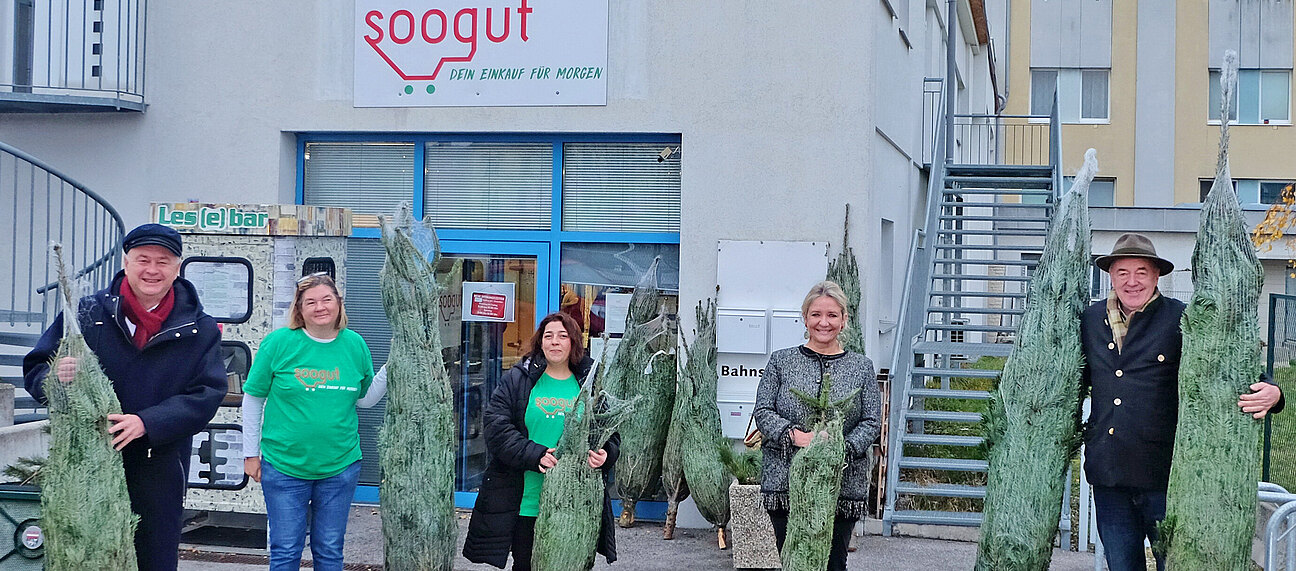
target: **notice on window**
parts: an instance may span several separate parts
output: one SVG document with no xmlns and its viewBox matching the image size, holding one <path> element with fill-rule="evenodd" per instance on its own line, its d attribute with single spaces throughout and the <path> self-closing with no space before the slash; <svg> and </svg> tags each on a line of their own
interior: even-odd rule
<svg viewBox="0 0 1296 571">
<path fill-rule="evenodd" d="M 514 284 L 510 282 L 463 282 L 463 288 L 462 309 L 463 321 L 492 322 L 514 322 L 515 296 Z"/>
<path fill-rule="evenodd" d="M 196 288 L 205 313 L 220 321 L 237 321 L 246 318 L 250 312 L 249 301 L 250 275 L 248 266 L 242 263 L 228 262 L 192 261 L 184 265 L 182 273 Z"/>
<path fill-rule="evenodd" d="M 605 331 L 610 334 L 624 334 L 627 320 L 630 302 L 633 294 L 629 293 L 620 294 L 616 293 L 609 293 L 605 295 Z"/>
</svg>

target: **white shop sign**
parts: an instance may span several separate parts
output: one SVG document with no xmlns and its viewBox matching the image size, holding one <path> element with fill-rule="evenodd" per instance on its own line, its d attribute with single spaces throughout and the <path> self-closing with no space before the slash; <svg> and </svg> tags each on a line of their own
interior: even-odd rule
<svg viewBox="0 0 1296 571">
<path fill-rule="evenodd" d="M 609 1 L 605 0 L 356 0 L 354 19 L 354 107 L 521 106 L 606 105 Z"/>
</svg>

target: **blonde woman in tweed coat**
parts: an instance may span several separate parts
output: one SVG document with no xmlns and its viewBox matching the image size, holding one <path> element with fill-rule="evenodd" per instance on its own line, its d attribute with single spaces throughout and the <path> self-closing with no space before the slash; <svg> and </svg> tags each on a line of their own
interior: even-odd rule
<svg viewBox="0 0 1296 571">
<path fill-rule="evenodd" d="M 873 362 L 863 355 L 843 350 L 838 338 L 851 321 L 844 292 L 837 283 L 824 281 L 813 286 L 802 302 L 802 314 L 807 331 L 805 344 L 775 351 L 764 370 L 756 396 L 755 421 L 763 435 L 762 492 L 764 504 L 773 522 L 780 551 L 787 533 L 789 471 L 793 453 L 809 444 L 813 435 L 808 431 L 812 412 L 789 389 L 796 388 L 806 394 L 818 394 L 824 373 L 829 373 L 832 379 L 831 395 L 834 400 L 843 398 L 854 390 L 860 389 L 854 405 L 845 411 L 844 426 L 846 464 L 834 527 L 829 570 L 845 570 L 850 535 L 855 523 L 867 513 L 872 446 L 880 431 L 880 398 Z"/>
</svg>

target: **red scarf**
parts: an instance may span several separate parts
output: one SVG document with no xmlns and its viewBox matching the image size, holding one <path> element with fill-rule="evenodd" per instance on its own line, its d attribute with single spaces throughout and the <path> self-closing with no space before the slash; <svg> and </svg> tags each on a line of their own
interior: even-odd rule
<svg viewBox="0 0 1296 571">
<path fill-rule="evenodd" d="M 124 303 L 122 309 L 125 316 L 136 325 L 133 337 L 133 343 L 139 349 L 143 349 L 148 340 L 161 331 L 162 326 L 174 307 L 174 288 L 168 291 L 157 307 L 150 311 L 143 307 L 137 299 L 128 283 L 124 283 L 120 290 L 120 294 Z"/>
</svg>

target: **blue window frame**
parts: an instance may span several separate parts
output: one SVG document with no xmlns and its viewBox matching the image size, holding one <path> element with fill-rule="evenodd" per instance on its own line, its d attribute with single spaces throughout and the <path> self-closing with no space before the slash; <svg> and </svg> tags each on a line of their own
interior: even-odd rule
<svg viewBox="0 0 1296 571">
<path fill-rule="evenodd" d="M 563 147 L 565 143 L 603 142 L 608 143 L 651 143 L 674 147 L 680 147 L 680 134 L 610 133 L 479 133 L 413 134 L 376 132 L 372 133 L 302 133 L 298 135 L 295 202 L 305 205 L 305 161 L 307 144 L 315 142 L 347 142 L 412 143 L 414 148 L 412 185 L 409 196 L 417 218 L 423 218 L 424 202 L 425 144 L 431 142 L 546 143 L 552 145 L 551 223 L 549 230 L 516 230 L 437 228 L 439 239 L 469 242 L 533 242 L 547 243 L 549 247 L 547 289 L 541 299 L 547 299 L 549 306 L 542 308 L 546 312 L 557 311 L 562 244 L 567 243 L 615 243 L 680 244 L 679 232 L 583 232 L 562 230 L 563 176 Z M 381 235 L 377 228 L 354 228 L 351 235 L 356 238 L 377 238 Z"/>
</svg>

